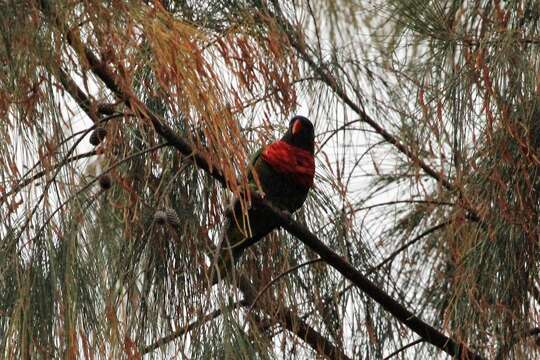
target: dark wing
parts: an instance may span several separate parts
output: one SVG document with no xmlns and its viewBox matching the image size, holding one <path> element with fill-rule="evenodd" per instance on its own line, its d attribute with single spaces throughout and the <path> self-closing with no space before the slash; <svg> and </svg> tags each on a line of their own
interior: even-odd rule
<svg viewBox="0 0 540 360">
<path fill-rule="evenodd" d="M 248 176 L 248 182 L 253 184 L 255 183 L 253 175 L 253 169 L 257 167 L 257 162 L 261 159 L 261 155 L 264 149 L 265 148 L 260 148 L 252 156 L 248 165 L 249 169 Z"/>
</svg>

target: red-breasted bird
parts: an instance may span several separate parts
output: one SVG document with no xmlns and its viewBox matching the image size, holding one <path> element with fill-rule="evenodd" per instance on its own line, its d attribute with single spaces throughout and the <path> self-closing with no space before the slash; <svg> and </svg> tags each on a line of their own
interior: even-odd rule
<svg viewBox="0 0 540 360">
<path fill-rule="evenodd" d="M 295 116 L 290 121 L 288 130 L 281 139 L 268 145 L 256 152 L 251 161 L 248 175 L 249 185 L 258 190 L 253 172 L 256 173 L 263 193 L 266 199 L 276 206 L 292 213 L 300 208 L 306 200 L 309 190 L 312 186 L 315 172 L 314 149 L 314 126 L 305 116 Z M 225 269 L 230 268 L 240 257 L 244 251 L 273 230 L 279 225 L 266 210 L 254 206 L 249 209 L 246 216 L 242 211 L 239 201 L 235 201 L 232 209 L 226 213 L 226 226 L 221 247 L 221 254 L 218 258 L 219 267 L 219 277 L 225 277 Z M 214 274 L 213 283 L 218 281 L 216 274 Z"/>
</svg>

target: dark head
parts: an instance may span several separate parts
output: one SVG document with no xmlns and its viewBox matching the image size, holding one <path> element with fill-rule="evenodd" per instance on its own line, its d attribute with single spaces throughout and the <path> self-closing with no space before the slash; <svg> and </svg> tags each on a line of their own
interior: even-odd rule
<svg viewBox="0 0 540 360">
<path fill-rule="evenodd" d="M 282 140 L 292 145 L 309 151 L 313 154 L 314 152 L 314 127 L 310 120 L 305 117 L 301 116 L 294 116 L 290 121 L 288 130 L 282 138 Z"/>
</svg>

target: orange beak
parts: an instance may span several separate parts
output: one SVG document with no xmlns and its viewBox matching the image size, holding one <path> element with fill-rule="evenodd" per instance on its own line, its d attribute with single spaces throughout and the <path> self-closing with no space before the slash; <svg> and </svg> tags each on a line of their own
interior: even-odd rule
<svg viewBox="0 0 540 360">
<path fill-rule="evenodd" d="M 300 120 L 296 120 L 293 125 L 292 130 L 292 134 L 295 135 L 299 132 L 300 132 L 302 125 Z"/>
</svg>

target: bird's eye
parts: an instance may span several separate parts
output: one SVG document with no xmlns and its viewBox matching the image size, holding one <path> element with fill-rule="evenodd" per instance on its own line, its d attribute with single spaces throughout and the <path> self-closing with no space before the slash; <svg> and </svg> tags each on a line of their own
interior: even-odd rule
<svg viewBox="0 0 540 360">
<path fill-rule="evenodd" d="M 295 135 L 300 132 L 301 128 L 302 128 L 302 124 L 300 120 L 295 120 L 295 121 L 292 128 L 292 134 Z"/>
</svg>

